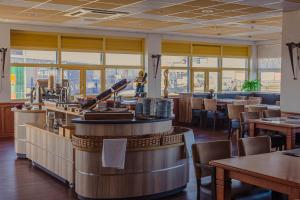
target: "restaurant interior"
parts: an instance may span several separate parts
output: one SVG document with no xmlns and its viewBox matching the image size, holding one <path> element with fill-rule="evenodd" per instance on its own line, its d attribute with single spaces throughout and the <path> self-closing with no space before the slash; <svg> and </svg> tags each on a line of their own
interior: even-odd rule
<svg viewBox="0 0 300 200">
<path fill-rule="evenodd" d="M 297 106 L 300 100 L 300 27 L 300 0 L 0 0 L 0 200 L 65 200 L 120 199 L 149 200 L 153 199 L 172 200 L 226 200 L 230 199 L 251 200 L 289 200 L 300 199 L 300 107 Z"/>
</svg>

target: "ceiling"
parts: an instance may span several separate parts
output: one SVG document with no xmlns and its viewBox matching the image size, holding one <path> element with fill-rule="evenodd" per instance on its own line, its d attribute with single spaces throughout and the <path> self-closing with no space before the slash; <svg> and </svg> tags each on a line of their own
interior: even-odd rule
<svg viewBox="0 0 300 200">
<path fill-rule="evenodd" d="M 219 38 L 260 41 L 261 40 L 280 39 L 282 28 L 282 11 L 296 9 L 300 9 L 300 4 L 298 0 L 194 0 L 0 0 L 0 21 L 9 22 L 15 22 L 29 24 L 34 24 L 51 25 L 69 27 L 77 27 L 97 29 L 119 30 L 149 33 L 158 33 Z"/>
</svg>

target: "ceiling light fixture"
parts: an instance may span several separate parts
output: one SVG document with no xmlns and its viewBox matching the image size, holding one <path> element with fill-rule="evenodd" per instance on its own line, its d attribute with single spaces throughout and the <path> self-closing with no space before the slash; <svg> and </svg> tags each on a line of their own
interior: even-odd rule
<svg viewBox="0 0 300 200">
<path fill-rule="evenodd" d="M 212 10 L 202 10 L 201 12 L 206 14 L 210 14 L 215 12 Z"/>
</svg>

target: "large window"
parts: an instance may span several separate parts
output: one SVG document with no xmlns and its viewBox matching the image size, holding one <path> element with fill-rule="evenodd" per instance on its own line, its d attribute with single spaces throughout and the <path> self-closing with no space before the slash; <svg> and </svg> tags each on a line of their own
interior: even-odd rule
<svg viewBox="0 0 300 200">
<path fill-rule="evenodd" d="M 262 85 L 261 87 L 261 91 L 278 92 L 280 91 L 281 75 L 281 58 L 264 58 L 262 59 L 258 59 L 259 72 L 258 75 Z"/>
<path fill-rule="evenodd" d="M 53 69 L 49 68 L 37 67 L 21 67 L 13 66 L 10 68 L 11 74 L 10 76 L 11 80 L 11 99 L 23 99 L 28 98 L 30 97 L 31 89 L 35 86 L 36 80 L 41 79 L 48 79 L 49 74 L 50 74 Z"/>
<path fill-rule="evenodd" d="M 259 45 L 257 49 L 258 49 L 258 79 L 260 79 L 262 85 L 261 87 L 261 91 L 274 92 L 280 92 L 281 74 L 281 44 L 267 44 L 265 45 Z"/>
<path fill-rule="evenodd" d="M 113 66 L 142 66 L 142 54 L 124 54 L 110 53 L 106 53 L 106 65 Z"/>
<path fill-rule="evenodd" d="M 90 52 L 69 52 L 63 51 L 61 54 L 61 59 L 62 64 L 66 64 L 73 65 L 71 64 L 78 65 L 86 64 L 89 65 L 98 65 L 103 64 L 103 55 L 102 53 Z"/>
<path fill-rule="evenodd" d="M 164 75 L 163 77 L 164 70 L 168 69 L 169 73 L 168 72 L 169 85 L 168 89 L 169 95 L 175 95 L 183 92 L 187 92 L 189 88 L 189 57 L 187 56 L 179 56 L 166 55 L 162 56 L 162 66 L 161 91 L 163 94 L 164 84 Z"/>
<path fill-rule="evenodd" d="M 43 64 L 56 64 L 57 62 L 57 52 L 55 51 L 36 50 L 22 50 L 12 49 L 11 52 L 11 63 L 24 63 Z"/>
<path fill-rule="evenodd" d="M 246 80 L 247 74 L 248 59 L 244 58 L 223 58 L 222 61 L 222 90 L 225 91 L 240 91 L 244 81 Z"/>
<path fill-rule="evenodd" d="M 129 95 L 131 96 L 135 94 L 135 90 L 136 88 L 134 82 L 135 78 L 137 77 L 140 70 L 141 69 L 123 69 L 107 68 L 106 71 L 106 88 L 108 88 L 112 86 L 114 84 L 123 79 L 127 79 L 127 81 L 131 81 L 131 83 L 122 91 L 121 92 L 122 95 Z"/>
</svg>

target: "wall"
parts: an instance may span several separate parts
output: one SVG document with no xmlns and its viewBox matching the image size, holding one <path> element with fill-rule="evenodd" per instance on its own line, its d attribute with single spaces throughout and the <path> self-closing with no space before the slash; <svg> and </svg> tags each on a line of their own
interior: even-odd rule
<svg viewBox="0 0 300 200">
<path fill-rule="evenodd" d="M 288 50 L 286 44 L 288 42 L 300 42 L 300 29 L 299 25 L 300 19 L 300 11 L 294 11 L 292 12 L 287 12 L 283 14 L 283 22 L 282 45 L 282 70 L 281 79 L 281 107 L 283 111 L 288 112 L 293 112 L 300 113 L 300 108 L 299 104 L 300 100 L 300 77 L 299 70 L 297 66 L 297 60 L 295 57 L 294 61 L 296 64 L 295 69 L 296 67 L 296 72 L 299 80 L 293 80 L 292 70 Z"/>
<path fill-rule="evenodd" d="M 0 77 L 0 102 L 2 102 L 9 101 L 10 99 L 10 68 L 9 70 L 10 64 L 10 56 L 9 51 L 10 53 L 9 49 L 6 56 L 5 74 L 4 72 L 5 76 L 4 78 Z M 0 23 L 0 48 L 9 48 L 10 46 L 10 30 L 8 25 L 1 25 Z M 1 63 L 0 70 L 2 76 L 2 62 L 0 62 Z"/>
<path fill-rule="evenodd" d="M 10 24 L 0 23 L 0 47 L 9 47 L 10 41 L 10 30 L 14 29 L 17 30 L 35 31 L 44 32 L 58 32 L 74 34 L 99 35 L 103 35 L 129 37 L 138 37 L 145 38 L 146 42 L 145 64 L 149 74 L 148 85 L 148 90 L 149 96 L 154 97 L 160 96 L 160 67 L 158 70 L 158 74 L 156 79 L 153 78 L 153 66 L 152 59 L 150 58 L 152 54 L 161 54 L 160 48 L 161 44 L 161 40 L 165 39 L 172 40 L 178 40 L 200 42 L 207 42 L 227 44 L 233 44 L 252 45 L 255 43 L 251 41 L 245 41 L 225 39 L 217 39 L 198 37 L 182 36 L 167 34 L 145 33 L 130 32 L 118 31 L 112 31 L 91 29 L 69 28 L 58 27 L 48 26 L 26 25 L 22 24 Z M 10 88 L 9 65 L 9 59 L 7 59 L 6 70 L 6 78 L 1 81 L 0 100 L 5 102 L 10 101 Z"/>
</svg>

